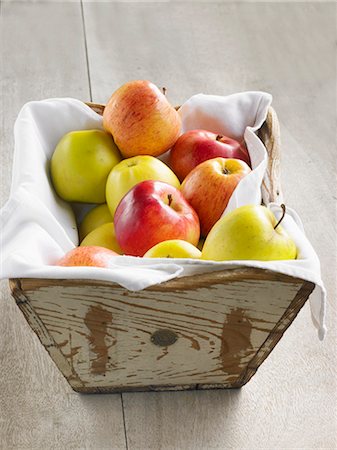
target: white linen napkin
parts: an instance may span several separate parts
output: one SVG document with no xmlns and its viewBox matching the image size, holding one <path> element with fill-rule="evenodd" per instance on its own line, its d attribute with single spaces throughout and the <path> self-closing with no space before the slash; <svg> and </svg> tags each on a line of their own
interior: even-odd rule
<svg viewBox="0 0 337 450">
<path fill-rule="evenodd" d="M 325 321 L 326 292 L 321 277 L 318 257 L 305 235 L 300 221 L 296 213 L 288 208 L 282 224 L 295 241 L 299 251 L 299 259 L 292 261 L 239 261 L 223 262 L 201 261 L 189 259 L 156 259 L 121 256 L 113 258 L 110 268 L 78 267 L 61 267 L 52 265 L 67 252 L 79 244 L 75 218 L 72 208 L 55 194 L 49 176 L 49 162 L 56 145 L 63 135 L 72 130 L 89 129 L 102 129 L 102 118 L 79 100 L 65 98 L 26 103 L 20 112 L 14 127 L 15 143 L 12 184 L 9 199 L 0 212 L 1 245 L 0 278 L 17 278 L 22 277 L 68 279 L 95 279 L 115 282 L 130 290 L 135 291 L 181 276 L 192 275 L 230 268 L 245 266 L 263 268 L 308 280 L 317 285 L 310 299 L 310 303 L 313 322 L 318 330 L 319 338 L 323 339 L 326 332 Z M 245 92 L 224 97 L 198 94 L 192 97 L 180 108 L 184 131 L 191 129 L 202 128 L 241 140 L 244 136 L 251 159 L 253 170 L 237 186 L 224 213 L 246 204 L 259 204 L 261 200 L 261 184 L 266 168 L 268 155 L 263 144 L 254 132 L 264 123 L 272 99 L 269 94 L 260 92 Z M 277 216 L 281 210 L 277 204 L 268 205 Z M 88 205 L 83 205 L 83 211 Z"/>
</svg>

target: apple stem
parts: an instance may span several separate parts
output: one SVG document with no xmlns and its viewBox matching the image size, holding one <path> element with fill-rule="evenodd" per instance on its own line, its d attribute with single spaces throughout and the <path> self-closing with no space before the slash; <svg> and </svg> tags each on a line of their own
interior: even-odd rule
<svg viewBox="0 0 337 450">
<path fill-rule="evenodd" d="M 220 134 L 219 133 L 216 137 L 216 141 L 220 141 L 224 136 Z"/>
<path fill-rule="evenodd" d="M 162 91 L 164 96 L 166 96 L 167 88 L 166 87 L 162 87 Z"/>
<path fill-rule="evenodd" d="M 277 223 L 274 227 L 274 229 L 276 229 L 282 221 L 284 217 L 286 212 L 286 208 L 285 204 L 282 204 L 280 205 L 282 209 L 282 215 L 278 222 Z"/>
<path fill-rule="evenodd" d="M 172 202 L 172 194 L 168 194 L 168 205 L 170 206 Z"/>
</svg>

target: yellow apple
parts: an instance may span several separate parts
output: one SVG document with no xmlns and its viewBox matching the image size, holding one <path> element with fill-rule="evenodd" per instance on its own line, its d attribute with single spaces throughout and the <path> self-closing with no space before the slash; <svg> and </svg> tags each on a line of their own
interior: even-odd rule
<svg viewBox="0 0 337 450">
<path fill-rule="evenodd" d="M 81 242 L 85 237 L 87 235 L 92 231 L 101 225 L 114 221 L 111 215 L 108 207 L 106 203 L 97 206 L 92 209 L 86 214 L 81 223 L 79 227 L 79 234 Z"/>
<path fill-rule="evenodd" d="M 188 258 L 199 259 L 201 256 L 201 252 L 194 246 L 188 242 L 183 240 L 166 240 L 168 241 L 163 241 L 157 244 L 147 251 L 144 255 L 144 257 L 155 258 Z"/>
<path fill-rule="evenodd" d="M 106 198 L 108 206 L 112 216 L 114 216 L 117 206 L 126 193 L 137 184 L 143 181 L 148 180 L 161 181 L 169 184 L 179 189 L 180 187 L 180 183 L 177 177 L 169 167 L 161 161 L 153 156 L 143 155 L 123 160 L 112 169 L 108 177 L 106 187 Z"/>
<path fill-rule="evenodd" d="M 51 176 L 54 187 L 58 195 L 63 199 L 70 202 L 99 203 L 105 203 L 105 188 L 108 175 L 111 170 L 121 159 L 120 153 L 111 136 L 107 133 L 101 130 L 82 130 L 67 133 L 58 143 L 51 159 Z"/>
<path fill-rule="evenodd" d="M 247 205 L 238 208 L 229 213 L 219 220 L 212 228 L 205 241 L 202 252 L 202 259 L 219 261 L 230 260 L 261 260 L 263 261 L 296 259 L 297 251 L 294 241 L 282 227 L 277 220 L 272 212 L 264 206 L 258 205 Z"/>
<path fill-rule="evenodd" d="M 123 253 L 116 239 L 114 227 L 114 223 L 105 223 L 92 231 L 83 239 L 80 245 L 81 247 L 86 246 L 97 246 L 106 248 L 114 251 L 119 254 Z"/>
</svg>

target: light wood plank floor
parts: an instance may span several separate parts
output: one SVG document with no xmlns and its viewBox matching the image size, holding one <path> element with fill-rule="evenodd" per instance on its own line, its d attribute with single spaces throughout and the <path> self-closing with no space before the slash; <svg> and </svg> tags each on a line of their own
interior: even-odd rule
<svg viewBox="0 0 337 450">
<path fill-rule="evenodd" d="M 271 355 L 248 385 L 239 391 L 218 391 L 81 396 L 72 391 L 57 370 L 11 299 L 5 281 L 1 285 L 0 318 L 0 449 L 182 449 L 337 449 L 336 256 L 336 75 L 335 70 L 336 4 L 330 3 L 124 2 L 5 2 L 1 4 L 1 205 L 9 194 L 13 141 L 13 123 L 20 108 L 26 101 L 61 96 L 105 102 L 114 89 L 126 80 L 146 78 L 167 87 L 170 100 L 176 105 L 197 92 L 224 94 L 246 90 L 264 90 L 273 94 L 273 103 L 281 122 L 283 149 L 282 180 L 287 203 L 298 211 L 304 222 L 307 234 L 321 258 L 323 275 L 329 294 L 328 317 L 329 332 L 325 342 L 319 342 L 310 320 L 310 312 L 307 304 Z"/>
</svg>

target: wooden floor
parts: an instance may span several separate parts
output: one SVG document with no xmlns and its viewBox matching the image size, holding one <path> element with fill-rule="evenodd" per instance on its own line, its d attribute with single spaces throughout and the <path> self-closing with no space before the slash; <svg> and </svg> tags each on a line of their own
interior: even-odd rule
<svg viewBox="0 0 337 450">
<path fill-rule="evenodd" d="M 161 86 L 167 86 L 169 99 L 176 105 L 198 92 L 224 94 L 247 90 L 264 90 L 273 94 L 273 104 L 280 118 L 283 144 L 283 188 L 288 205 L 296 209 L 304 221 L 306 232 L 321 258 L 323 274 L 329 294 L 328 317 L 329 334 L 323 343 L 318 341 L 307 304 L 271 355 L 248 385 L 240 390 L 166 393 L 137 393 L 87 396 L 74 393 L 55 367 L 10 297 L 6 282 L 1 283 L 0 320 L 0 449 L 193 449 L 337 449 L 336 254 L 336 74 L 335 70 L 336 7 L 334 3 L 294 3 L 130 2 L 55 2 L 1 2 L 1 192 L 3 205 L 9 192 L 13 146 L 13 124 L 20 107 L 29 100 L 66 96 L 106 103 L 109 96 L 120 84 L 131 79 L 149 79 Z"/>
</svg>

